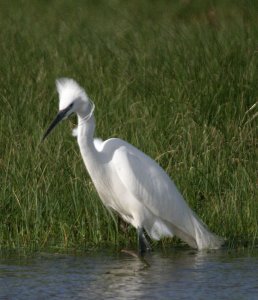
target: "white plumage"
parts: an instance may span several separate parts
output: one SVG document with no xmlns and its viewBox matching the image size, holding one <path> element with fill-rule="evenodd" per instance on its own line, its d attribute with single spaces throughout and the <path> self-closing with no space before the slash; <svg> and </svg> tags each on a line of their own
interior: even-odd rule
<svg viewBox="0 0 258 300">
<path fill-rule="evenodd" d="M 83 89 L 73 79 L 62 79 L 57 81 L 57 88 L 59 93 L 60 101 L 59 105 L 60 111 L 57 117 L 51 125 L 44 137 L 48 134 L 61 119 L 68 116 L 73 112 L 77 113 L 78 117 L 77 139 L 85 165 L 91 177 L 101 199 L 105 206 L 112 209 L 118 213 L 126 222 L 130 223 L 138 230 L 140 247 L 142 252 L 149 248 L 148 243 L 143 233 L 144 228 L 150 237 L 157 240 L 164 236 L 177 236 L 194 248 L 201 249 L 215 249 L 220 247 L 223 242 L 223 239 L 211 233 L 190 208 L 185 201 L 173 182 L 161 167 L 153 160 L 135 147 L 120 139 L 114 138 L 104 141 L 97 139 L 93 139 L 95 124 L 93 112 L 94 108 L 93 104 Z"/>
</svg>

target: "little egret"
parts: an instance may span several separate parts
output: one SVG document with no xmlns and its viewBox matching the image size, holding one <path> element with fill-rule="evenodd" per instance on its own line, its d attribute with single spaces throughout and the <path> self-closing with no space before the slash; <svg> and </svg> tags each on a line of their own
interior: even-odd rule
<svg viewBox="0 0 258 300">
<path fill-rule="evenodd" d="M 162 168 L 148 156 L 130 144 L 118 138 L 113 138 L 103 141 L 94 138 L 95 121 L 93 113 L 95 106 L 84 90 L 73 79 L 61 78 L 56 81 L 57 90 L 59 95 L 59 112 L 43 136 L 43 140 L 60 121 L 73 113 L 77 113 L 78 123 L 76 134 L 81 154 L 88 172 L 103 203 L 106 207 L 115 211 L 127 222 L 137 229 L 138 237 L 138 243 L 140 254 L 151 249 L 144 232 L 148 234 L 152 239 L 157 240 L 164 236 L 177 236 L 193 248 L 202 249 L 216 249 L 222 245 L 223 239 L 210 232 L 204 224 L 189 207 L 173 182 Z"/>
</svg>

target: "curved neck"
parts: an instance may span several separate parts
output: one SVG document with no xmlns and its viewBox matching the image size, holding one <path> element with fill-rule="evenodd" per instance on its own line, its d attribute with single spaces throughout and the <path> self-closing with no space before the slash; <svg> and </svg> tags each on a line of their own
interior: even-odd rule
<svg viewBox="0 0 258 300">
<path fill-rule="evenodd" d="M 93 139 L 95 128 L 95 119 L 93 113 L 89 119 L 86 119 L 78 114 L 78 134 L 77 138 L 80 149 L 83 156 L 88 154 L 89 153 L 96 152 L 95 145 L 94 147 Z"/>
<path fill-rule="evenodd" d="M 95 119 L 93 113 L 94 107 L 94 103 L 93 106 L 87 106 L 77 112 L 78 122 L 77 139 L 82 157 L 86 167 L 91 177 L 93 177 L 96 170 L 96 166 L 99 160 L 99 154 L 95 147 L 93 139 L 95 128 Z"/>
</svg>

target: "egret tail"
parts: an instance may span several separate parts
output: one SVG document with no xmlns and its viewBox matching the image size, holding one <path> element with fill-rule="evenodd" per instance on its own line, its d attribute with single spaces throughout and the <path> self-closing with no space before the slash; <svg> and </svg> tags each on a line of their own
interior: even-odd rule
<svg viewBox="0 0 258 300">
<path fill-rule="evenodd" d="M 188 232 L 185 231 L 178 228 L 172 224 L 170 224 L 170 226 L 175 235 L 182 239 L 185 242 L 189 245 L 194 248 L 197 248 L 198 250 L 211 249 L 219 249 L 222 245 L 224 243 L 224 239 L 220 237 L 219 237 L 208 230 L 206 226 L 195 216 L 191 216 L 193 226 L 193 230 L 192 229 Z M 194 231 L 194 234 L 191 232 Z"/>
<path fill-rule="evenodd" d="M 147 232 L 153 239 L 158 240 L 164 236 L 169 236 L 171 237 L 176 236 L 193 248 L 200 250 L 209 249 L 218 249 L 221 247 L 225 240 L 222 238 L 209 231 L 205 224 L 197 217 L 193 211 L 189 209 L 188 213 L 182 219 L 186 218 L 188 222 L 175 223 L 160 219 L 156 219 L 156 222 L 150 227 L 145 227 Z"/>
</svg>

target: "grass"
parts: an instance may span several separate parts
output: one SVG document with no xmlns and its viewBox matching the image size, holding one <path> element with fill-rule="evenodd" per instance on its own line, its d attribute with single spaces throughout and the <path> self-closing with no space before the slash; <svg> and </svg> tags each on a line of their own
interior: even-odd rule
<svg viewBox="0 0 258 300">
<path fill-rule="evenodd" d="M 66 76 L 75 78 L 85 87 L 96 105 L 97 135 L 104 139 L 116 136 L 126 140 L 138 147 L 155 159 L 175 181 L 189 204 L 214 232 L 227 238 L 231 246 L 254 246 L 257 242 L 258 227 L 257 162 L 258 50 L 257 46 L 258 26 L 258 4 L 253 1 L 194 1 L 75 1 L 36 1 L 16 1 L 0 3 L 0 58 L 0 144 L 0 248 L 88 247 L 106 244 L 124 246 L 135 242 L 135 232 L 130 226 L 123 231 L 116 216 L 111 216 L 102 205 L 82 162 L 76 141 L 70 133 L 76 122 L 75 118 L 63 123 L 44 144 L 39 143 L 43 133 L 57 112 L 58 99 L 54 84 L 56 78 Z M 165 239 L 160 243 L 167 244 L 172 240 Z"/>
</svg>

